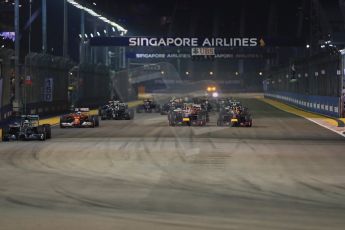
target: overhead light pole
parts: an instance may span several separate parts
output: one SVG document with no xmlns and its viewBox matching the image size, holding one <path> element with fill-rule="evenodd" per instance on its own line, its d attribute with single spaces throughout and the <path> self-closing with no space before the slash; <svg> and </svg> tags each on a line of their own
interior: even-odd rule
<svg viewBox="0 0 345 230">
<path fill-rule="evenodd" d="M 29 27 L 29 36 L 28 43 L 28 47 L 29 65 L 26 61 L 27 59 L 25 58 L 25 66 L 24 87 L 23 103 L 24 108 L 23 109 L 24 114 L 27 114 L 27 81 L 31 81 L 32 76 L 31 75 L 32 71 L 31 66 L 31 36 L 32 28 L 31 24 L 32 10 L 32 1 L 34 0 L 29 0 L 29 18 L 30 22 Z M 29 66 L 29 71 L 27 71 L 27 63 Z"/>
<path fill-rule="evenodd" d="M 64 0 L 64 19 L 63 36 L 63 57 L 67 58 L 68 56 L 68 7 L 67 0 Z"/>
<path fill-rule="evenodd" d="M 13 111 L 16 112 L 20 112 L 21 107 L 20 102 L 20 81 L 19 66 L 20 46 L 20 37 L 19 32 L 20 34 L 19 27 L 19 0 L 15 0 L 14 8 L 15 14 L 14 22 L 15 28 L 15 92 L 13 104 Z"/>
<path fill-rule="evenodd" d="M 79 13 L 81 13 L 80 24 L 81 39 L 80 42 L 80 53 L 79 62 L 82 63 L 84 62 L 85 52 L 85 43 L 84 45 L 85 37 L 85 13 L 83 10 Z"/>
<path fill-rule="evenodd" d="M 47 7 L 46 0 L 42 0 L 42 50 L 45 55 L 47 51 Z"/>
</svg>

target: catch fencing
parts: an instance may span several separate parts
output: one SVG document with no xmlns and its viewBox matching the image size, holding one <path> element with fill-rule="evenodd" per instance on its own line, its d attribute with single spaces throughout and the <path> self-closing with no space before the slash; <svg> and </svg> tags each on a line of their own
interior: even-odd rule
<svg viewBox="0 0 345 230">
<path fill-rule="evenodd" d="M 344 117 L 344 103 L 342 100 L 342 94 L 344 74 L 344 68 L 342 64 L 343 56 L 338 53 L 325 54 L 302 60 L 297 60 L 291 63 L 291 65 L 287 67 L 279 68 L 274 69 L 266 73 L 267 77 L 263 82 L 265 96 L 271 98 L 290 104 L 308 111 L 314 112 L 334 117 Z"/>
<path fill-rule="evenodd" d="M 85 64 L 77 65 L 69 59 L 45 54 L 31 53 L 31 55 L 25 56 L 24 64 L 20 66 L 20 83 L 21 113 L 28 114 L 38 114 L 43 115 L 64 113 L 72 106 L 95 107 L 106 102 L 110 97 L 110 84 L 109 71 L 108 67 L 101 65 Z M 0 49 L 0 65 L 1 69 L 0 84 L 0 121 L 5 120 L 13 115 L 13 102 L 15 93 L 14 54 L 13 50 Z"/>
<path fill-rule="evenodd" d="M 46 114 L 66 111 L 68 107 L 68 100 L 67 93 L 68 83 L 67 78 L 69 70 L 73 67 L 74 63 L 67 59 L 44 54 L 33 53 L 25 58 L 25 67 L 21 95 L 23 106 L 23 113 L 38 114 Z"/>
</svg>

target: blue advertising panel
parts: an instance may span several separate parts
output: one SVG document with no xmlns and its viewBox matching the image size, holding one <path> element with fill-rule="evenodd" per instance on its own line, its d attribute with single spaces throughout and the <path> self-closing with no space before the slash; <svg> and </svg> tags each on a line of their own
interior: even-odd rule
<svg viewBox="0 0 345 230">
<path fill-rule="evenodd" d="M 265 93 L 265 97 L 272 98 L 294 106 L 300 108 L 304 110 L 313 112 L 333 117 L 340 117 L 340 98 L 338 97 L 319 96 L 311 95 L 306 95 L 287 92 L 269 92 Z"/>
</svg>

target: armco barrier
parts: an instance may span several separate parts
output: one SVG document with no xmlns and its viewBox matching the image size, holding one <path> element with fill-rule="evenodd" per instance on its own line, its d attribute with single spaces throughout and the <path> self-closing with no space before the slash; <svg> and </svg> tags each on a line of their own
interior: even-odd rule
<svg viewBox="0 0 345 230">
<path fill-rule="evenodd" d="M 336 97 L 321 96 L 307 95 L 293 93 L 285 92 L 267 92 L 263 95 L 268 98 L 275 99 L 282 102 L 289 104 L 307 111 L 313 112 L 332 117 L 340 117 L 340 109 L 339 111 L 340 98 Z"/>
</svg>

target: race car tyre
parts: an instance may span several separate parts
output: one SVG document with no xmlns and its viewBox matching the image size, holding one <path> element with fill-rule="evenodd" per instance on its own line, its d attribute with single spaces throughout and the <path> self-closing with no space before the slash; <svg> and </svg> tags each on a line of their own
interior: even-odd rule
<svg viewBox="0 0 345 230">
<path fill-rule="evenodd" d="M 9 136 L 8 137 L 9 132 L 8 128 L 6 128 L 2 130 L 2 140 L 3 142 L 7 142 L 10 141 Z"/>
<path fill-rule="evenodd" d="M 172 113 L 169 113 L 168 118 L 170 127 L 171 126 L 175 126 L 176 125 L 175 120 L 176 122 L 176 115 L 173 111 Z"/>
<path fill-rule="evenodd" d="M 170 114 L 168 118 L 169 124 L 169 126 L 175 126 L 176 125 L 175 122 L 175 118 L 173 114 Z"/>
<path fill-rule="evenodd" d="M 91 116 L 90 119 L 90 120 L 92 124 L 90 127 L 93 128 L 97 127 L 96 126 L 96 117 L 95 116 Z"/>
<path fill-rule="evenodd" d="M 47 138 L 46 133 L 42 133 L 42 136 L 40 140 L 43 141 L 45 141 Z"/>
<path fill-rule="evenodd" d="M 206 120 L 202 120 L 200 126 L 206 126 L 207 121 Z"/>
<path fill-rule="evenodd" d="M 19 135 L 17 140 L 23 141 L 27 141 L 27 138 L 26 140 L 25 135 Z"/>
<path fill-rule="evenodd" d="M 175 122 L 170 120 L 169 121 L 169 125 L 171 126 L 175 126 Z"/>
<path fill-rule="evenodd" d="M 42 136 L 40 138 L 41 141 L 45 141 L 47 138 L 46 127 L 42 125 L 43 126 L 38 126 L 37 129 L 37 134 Z M 19 138 L 22 140 L 26 140 L 25 136 L 23 136 Z"/>
<path fill-rule="evenodd" d="M 221 118 L 217 120 L 217 126 L 223 126 L 223 120 Z"/>
<path fill-rule="evenodd" d="M 44 124 L 43 127 L 46 134 L 46 139 L 51 139 L 51 126 L 48 124 Z"/>
<path fill-rule="evenodd" d="M 133 109 L 129 109 L 129 120 L 133 120 L 134 118 L 134 110 Z"/>
<path fill-rule="evenodd" d="M 62 117 L 60 117 L 60 128 L 64 128 L 66 127 L 61 124 L 66 121 L 65 120 L 63 117 Z"/>
<path fill-rule="evenodd" d="M 99 127 L 99 117 L 97 116 L 93 117 L 95 118 L 95 127 Z"/>
</svg>

